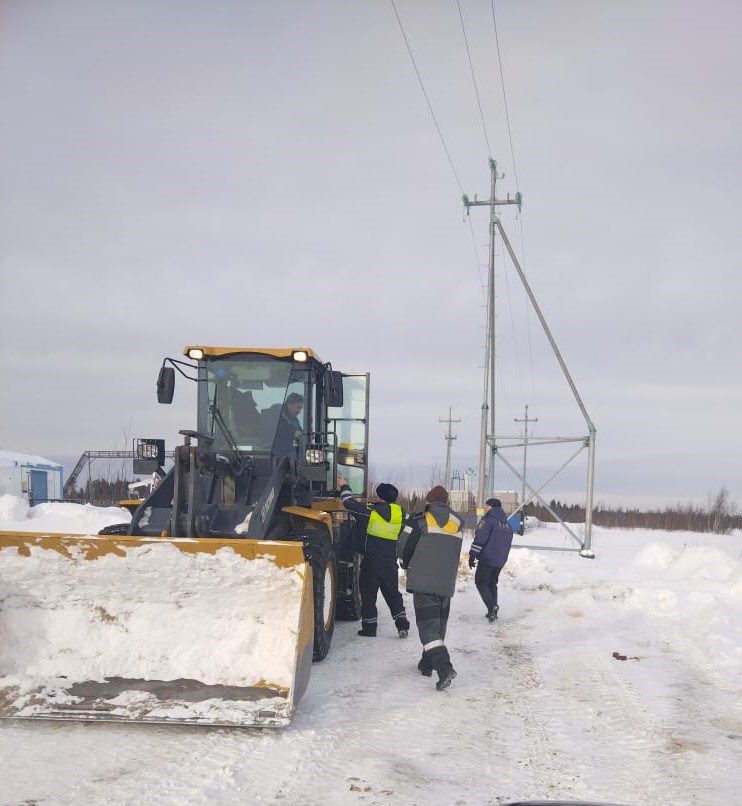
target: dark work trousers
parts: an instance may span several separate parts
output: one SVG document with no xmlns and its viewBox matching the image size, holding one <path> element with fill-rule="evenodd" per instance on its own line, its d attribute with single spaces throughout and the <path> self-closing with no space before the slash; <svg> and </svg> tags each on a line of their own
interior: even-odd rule
<svg viewBox="0 0 742 806">
<path fill-rule="evenodd" d="M 417 626 L 423 647 L 435 641 L 444 642 L 445 638 L 450 609 L 450 597 L 440 596 L 435 594 L 413 593 L 413 600 Z"/>
<path fill-rule="evenodd" d="M 450 597 L 433 594 L 413 593 L 413 600 L 418 631 L 423 648 L 423 658 L 418 668 L 425 674 L 424 668 L 435 670 L 440 674 L 451 665 L 449 654 L 444 644 L 450 609 Z"/>
<path fill-rule="evenodd" d="M 377 627 L 377 611 L 376 602 L 379 588 L 390 610 L 393 619 L 398 629 L 409 629 L 402 596 L 398 586 L 399 579 L 397 562 L 394 557 L 388 558 L 371 555 L 365 555 L 361 562 L 359 581 L 361 604 L 362 628 L 370 632 L 375 632 Z"/>
<path fill-rule="evenodd" d="M 475 574 L 475 585 L 488 611 L 489 612 L 498 606 L 498 581 L 502 567 L 487 566 L 478 561 Z"/>
</svg>

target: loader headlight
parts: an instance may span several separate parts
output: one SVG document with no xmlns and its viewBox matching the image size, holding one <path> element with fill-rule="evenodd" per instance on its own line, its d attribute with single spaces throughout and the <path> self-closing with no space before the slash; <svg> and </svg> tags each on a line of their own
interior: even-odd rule
<svg viewBox="0 0 742 806">
<path fill-rule="evenodd" d="M 204 351 L 200 348 L 192 348 L 188 350 L 188 357 L 192 359 L 197 361 L 202 360 L 204 356 Z"/>
<path fill-rule="evenodd" d="M 308 449 L 305 454 L 305 461 L 307 465 L 322 465 L 325 461 L 325 451 L 318 449 Z"/>
<path fill-rule="evenodd" d="M 308 355 L 306 351 L 301 350 L 297 350 L 292 353 L 292 357 L 294 361 L 299 362 L 306 362 L 308 359 Z"/>
</svg>

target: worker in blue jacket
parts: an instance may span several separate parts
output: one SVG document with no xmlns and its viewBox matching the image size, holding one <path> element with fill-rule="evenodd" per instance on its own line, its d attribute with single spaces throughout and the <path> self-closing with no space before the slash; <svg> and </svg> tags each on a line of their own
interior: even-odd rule
<svg viewBox="0 0 742 806">
<path fill-rule="evenodd" d="M 393 484 L 383 483 L 377 485 L 375 501 L 368 504 L 353 500 L 352 492 L 344 476 L 338 472 L 338 481 L 341 502 L 346 510 L 354 514 L 363 533 L 363 544 L 360 548 L 363 555 L 360 567 L 359 583 L 361 598 L 362 629 L 357 634 L 364 637 L 376 637 L 378 619 L 376 602 L 379 589 L 389 608 L 400 638 L 407 638 L 410 626 L 399 585 L 397 558 L 397 543 L 405 517 L 402 507 L 395 503 L 399 492 Z"/>
<path fill-rule="evenodd" d="M 484 504 L 484 515 L 477 527 L 469 555 L 469 568 L 476 567 L 475 578 L 475 585 L 487 609 L 486 618 L 491 622 L 495 622 L 499 610 L 498 599 L 498 582 L 500 573 L 507 561 L 512 543 L 513 531 L 502 508 L 501 500 L 491 497 Z"/>
</svg>

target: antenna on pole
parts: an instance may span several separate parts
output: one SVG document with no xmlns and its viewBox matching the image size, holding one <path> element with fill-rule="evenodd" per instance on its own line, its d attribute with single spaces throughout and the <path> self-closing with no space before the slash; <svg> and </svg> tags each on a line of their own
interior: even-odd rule
<svg viewBox="0 0 742 806">
<path fill-rule="evenodd" d="M 451 425 L 455 422 L 461 422 L 461 419 L 451 419 L 451 406 L 449 406 L 449 413 L 447 419 L 439 419 L 439 422 L 444 422 L 448 424 L 448 429 L 445 438 L 447 442 L 445 474 L 445 485 L 447 489 L 452 489 L 451 466 L 451 442 L 457 438 L 451 431 Z"/>
</svg>

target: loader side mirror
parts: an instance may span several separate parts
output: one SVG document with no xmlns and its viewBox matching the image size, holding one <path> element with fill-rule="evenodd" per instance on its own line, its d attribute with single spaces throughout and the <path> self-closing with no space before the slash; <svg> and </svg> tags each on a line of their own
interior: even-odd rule
<svg viewBox="0 0 742 806">
<path fill-rule="evenodd" d="M 174 368 L 162 366 L 160 370 L 157 381 L 157 398 L 159 403 L 164 404 L 171 404 L 174 396 L 175 374 Z"/>
<path fill-rule="evenodd" d="M 343 377 L 342 373 L 338 371 L 328 370 L 326 373 L 327 405 L 333 407 L 342 407 L 344 402 L 343 389 Z"/>
</svg>

